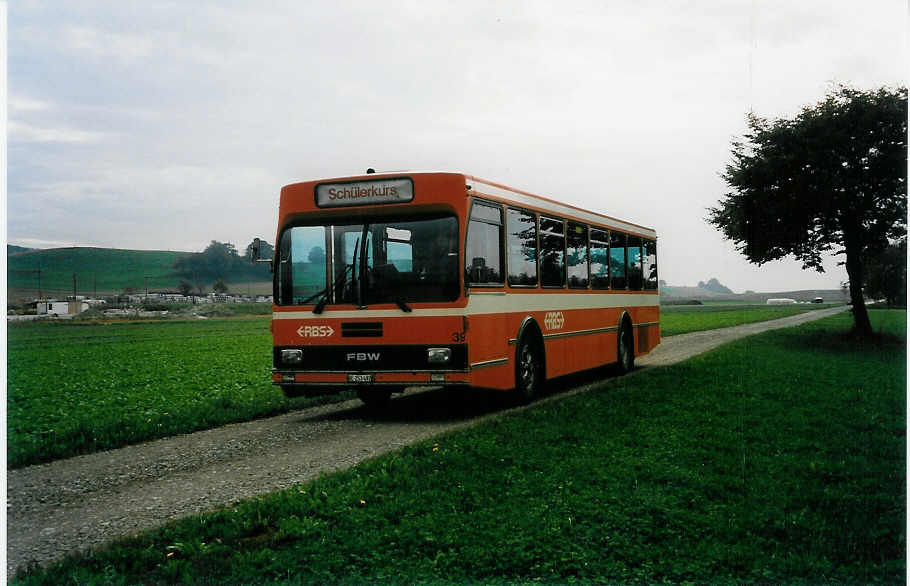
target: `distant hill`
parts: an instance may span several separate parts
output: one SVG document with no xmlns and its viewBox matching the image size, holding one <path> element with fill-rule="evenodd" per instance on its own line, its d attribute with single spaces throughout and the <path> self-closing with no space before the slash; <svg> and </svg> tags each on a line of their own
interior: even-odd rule
<svg viewBox="0 0 910 586">
<path fill-rule="evenodd" d="M 17 254 L 30 251 L 36 249 L 29 248 L 13 245 L 7 244 L 7 252 L 8 256 L 13 254 Z"/>
<path fill-rule="evenodd" d="M 8 293 L 9 299 L 36 296 L 40 293 L 45 296 L 64 296 L 73 294 L 73 275 L 76 274 L 76 294 L 83 295 L 118 294 L 130 289 L 137 292 L 154 291 L 176 291 L 182 277 L 176 273 L 174 265 L 177 258 L 191 256 L 199 253 L 172 251 L 154 251 L 76 247 L 22 251 L 9 254 L 7 265 Z M 258 293 L 271 290 L 270 284 L 257 285 L 259 281 L 270 279 L 246 274 L 229 274 L 225 281 L 231 291 Z M 204 291 L 211 291 L 211 282 L 192 283 L 202 286 Z"/>
<path fill-rule="evenodd" d="M 681 300 L 720 301 L 732 301 L 756 303 L 764 303 L 770 298 L 790 298 L 800 301 L 810 301 L 818 296 L 829 302 L 837 302 L 846 301 L 847 297 L 841 289 L 818 289 L 769 292 L 757 292 L 749 291 L 740 294 L 732 293 L 725 294 L 703 287 L 672 286 L 661 283 L 660 292 L 663 301 L 670 303 Z"/>
</svg>

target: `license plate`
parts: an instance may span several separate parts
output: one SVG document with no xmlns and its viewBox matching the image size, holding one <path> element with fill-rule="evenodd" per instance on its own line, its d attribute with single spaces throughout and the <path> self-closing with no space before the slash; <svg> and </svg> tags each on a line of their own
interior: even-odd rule
<svg viewBox="0 0 910 586">
<path fill-rule="evenodd" d="M 349 383 L 373 383 L 373 374 L 348 374 L 347 377 Z"/>
</svg>

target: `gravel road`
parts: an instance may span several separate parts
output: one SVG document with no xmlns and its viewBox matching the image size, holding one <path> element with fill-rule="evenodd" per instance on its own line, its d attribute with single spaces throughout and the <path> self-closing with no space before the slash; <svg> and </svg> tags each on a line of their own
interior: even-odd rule
<svg viewBox="0 0 910 586">
<path fill-rule="evenodd" d="M 267 419 L 252 421 L 7 472 L 7 575 L 12 576 L 18 567 L 34 562 L 44 564 L 119 537 L 160 526 L 169 521 L 311 480 L 323 473 L 343 469 L 414 442 L 528 407 L 506 408 L 488 395 L 462 398 L 462 402 L 453 402 L 439 389 L 412 389 L 395 399 L 387 411 L 376 415 L 365 409 L 358 400 L 307 409 Z M 637 365 L 644 368 L 673 364 L 738 338 L 773 329 L 788 327 L 845 311 L 847 307 L 818 310 L 777 320 L 665 338 L 653 354 L 637 359 Z M 600 378 L 592 375 L 556 381 L 554 391 L 531 407 L 589 390 Z"/>
</svg>

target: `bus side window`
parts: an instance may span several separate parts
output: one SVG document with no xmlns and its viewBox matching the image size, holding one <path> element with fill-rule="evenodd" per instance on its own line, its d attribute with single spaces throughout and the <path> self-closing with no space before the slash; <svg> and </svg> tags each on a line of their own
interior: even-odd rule
<svg viewBox="0 0 910 586">
<path fill-rule="evenodd" d="M 564 221 L 540 216 L 541 267 L 541 284 L 545 287 L 565 287 L 566 277 L 565 246 L 566 242 Z"/>
<path fill-rule="evenodd" d="M 626 234 L 618 232 L 610 232 L 610 263 L 611 289 L 626 289 Z"/>
<path fill-rule="evenodd" d="M 503 259 L 501 247 L 502 239 L 502 212 L 501 208 L 475 202 L 472 208 L 468 230 L 465 257 L 465 282 L 470 284 L 503 285 Z"/>
<path fill-rule="evenodd" d="M 586 226 L 570 222 L 568 226 L 567 242 L 568 280 L 570 288 L 587 288 L 588 284 L 588 230 Z"/>
<path fill-rule="evenodd" d="M 641 238 L 637 236 L 628 236 L 628 251 L 627 255 L 628 267 L 628 285 L 630 290 L 642 290 L 642 263 Z"/>
<path fill-rule="evenodd" d="M 644 286 L 645 290 L 658 290 L 658 277 L 656 251 L 656 241 L 646 239 L 644 242 Z"/>
<path fill-rule="evenodd" d="M 534 213 L 509 208 L 507 212 L 507 243 L 508 265 L 508 281 L 510 286 L 536 286 L 538 281 L 537 276 L 537 244 L 536 219 Z"/>
<path fill-rule="evenodd" d="M 608 289 L 610 285 L 608 252 L 609 236 L 607 232 L 602 230 L 590 229 L 590 262 L 591 284 L 593 289 Z"/>
</svg>

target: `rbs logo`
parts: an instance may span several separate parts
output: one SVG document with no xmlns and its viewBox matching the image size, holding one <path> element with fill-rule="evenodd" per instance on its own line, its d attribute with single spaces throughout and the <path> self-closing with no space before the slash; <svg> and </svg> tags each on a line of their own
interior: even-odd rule
<svg viewBox="0 0 910 586">
<path fill-rule="evenodd" d="M 334 334 L 334 330 L 331 326 L 325 325 L 307 325 L 298 327 L 297 334 L 301 337 L 329 337 Z"/>
<path fill-rule="evenodd" d="M 557 330 L 562 329 L 565 322 L 564 315 L 560 310 L 556 312 L 547 312 L 545 316 L 544 323 L 547 330 Z"/>
</svg>

